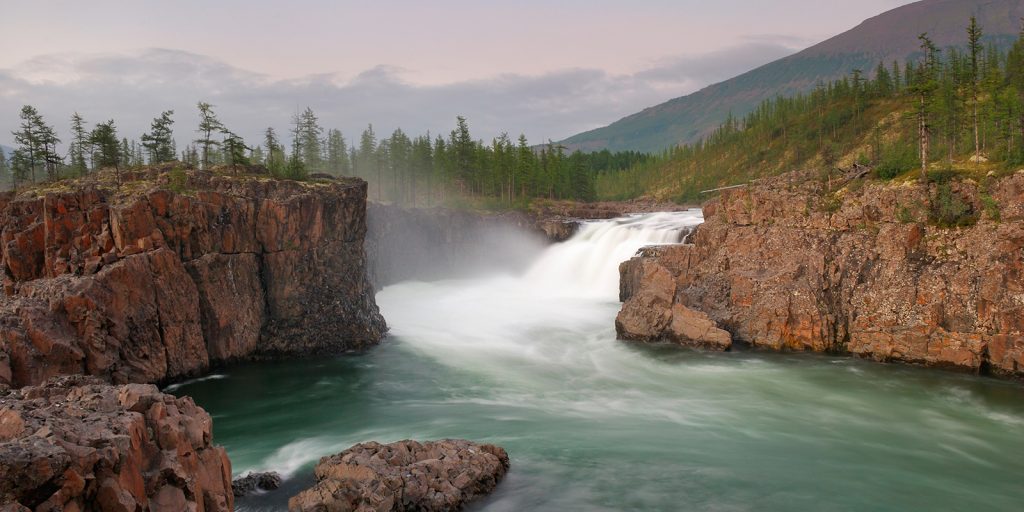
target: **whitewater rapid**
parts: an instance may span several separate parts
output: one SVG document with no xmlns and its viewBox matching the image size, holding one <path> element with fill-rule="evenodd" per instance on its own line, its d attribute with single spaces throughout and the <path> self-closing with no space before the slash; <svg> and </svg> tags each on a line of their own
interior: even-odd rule
<svg viewBox="0 0 1024 512">
<path fill-rule="evenodd" d="M 548 247 L 522 272 L 429 282 L 403 282 L 382 289 L 376 299 L 392 331 L 385 343 L 362 355 L 306 361 L 254 363 L 227 368 L 225 377 L 189 382 L 175 392 L 191 395 L 215 417 L 215 440 L 227 447 L 234 472 L 277 470 L 286 476 L 284 491 L 240 499 L 238 510 L 263 512 L 287 509 L 287 498 L 313 483 L 311 469 L 318 459 L 360 442 L 462 438 L 501 445 L 512 455 L 512 470 L 493 495 L 474 508 L 492 511 L 701 510 L 817 511 L 822 510 L 1013 510 L 1022 500 L 1024 402 L 1019 384 L 824 355 L 745 352 L 717 353 L 624 343 L 615 339 L 619 264 L 645 245 L 682 242 L 702 220 L 699 210 L 643 215 L 586 223 L 571 240 Z"/>
<path fill-rule="evenodd" d="M 524 384 L 544 382 L 537 370 L 567 374 L 599 370 L 598 363 L 606 367 L 615 362 L 594 359 L 600 352 L 591 342 L 602 344 L 613 332 L 613 321 L 618 305 L 619 265 L 645 246 L 682 242 L 703 219 L 699 209 L 680 212 L 646 214 L 583 224 L 576 235 L 565 242 L 548 247 L 522 275 L 499 275 L 469 280 L 403 283 L 385 288 L 377 295 L 377 301 L 391 328 L 391 334 L 422 353 L 461 368 L 471 368 Z"/>
</svg>

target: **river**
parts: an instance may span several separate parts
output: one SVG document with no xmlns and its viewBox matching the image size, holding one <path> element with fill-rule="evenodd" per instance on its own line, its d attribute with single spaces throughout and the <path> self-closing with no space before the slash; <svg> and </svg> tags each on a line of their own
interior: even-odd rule
<svg viewBox="0 0 1024 512">
<path fill-rule="evenodd" d="M 318 458 L 368 440 L 463 438 L 505 446 L 513 460 L 509 475 L 493 495 L 473 506 L 486 511 L 701 510 L 711 511 L 1018 510 L 1024 500 L 1024 391 L 1020 384 L 941 371 L 868 362 L 837 356 L 742 351 L 711 353 L 658 345 L 634 345 L 615 340 L 618 264 L 646 244 L 680 242 L 701 219 L 698 211 L 646 215 L 589 223 L 571 240 L 547 248 L 524 273 L 391 285 L 380 292 L 376 299 L 392 330 L 386 342 L 365 354 L 316 360 L 242 364 L 172 389 L 191 396 L 214 417 L 214 440 L 227 448 L 236 475 L 252 470 L 277 470 L 288 478 L 282 491 L 239 500 L 238 510 L 282 510 L 289 496 L 312 482 L 311 469 Z"/>
</svg>

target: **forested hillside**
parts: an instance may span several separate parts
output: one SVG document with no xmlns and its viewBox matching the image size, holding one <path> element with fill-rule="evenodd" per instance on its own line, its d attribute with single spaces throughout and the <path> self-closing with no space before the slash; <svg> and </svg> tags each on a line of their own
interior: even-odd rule
<svg viewBox="0 0 1024 512">
<path fill-rule="evenodd" d="M 981 172 L 1009 168 L 1024 162 L 1024 44 L 1019 37 L 1005 52 L 998 44 L 983 44 L 983 27 L 977 25 L 973 32 L 965 28 L 971 42 L 964 48 L 937 49 L 929 37 L 919 38 L 919 57 L 905 63 L 879 64 L 871 71 L 852 70 L 846 78 L 818 86 L 810 93 L 765 101 L 743 118 L 731 117 L 702 142 L 678 147 L 622 172 L 601 172 L 596 183 L 599 198 L 620 199 L 646 195 L 689 202 L 701 200 L 703 190 L 745 183 L 752 179 L 799 168 L 815 167 L 825 171 L 858 163 L 873 167 L 877 176 L 888 179 L 921 167 L 922 141 L 931 168 Z"/>
<path fill-rule="evenodd" d="M 656 152 L 681 144 L 692 144 L 704 139 L 731 115 L 744 116 L 764 101 L 780 95 L 789 96 L 813 91 L 819 82 L 830 82 L 846 76 L 854 69 L 870 70 L 878 62 L 903 61 L 914 58 L 919 52 L 916 36 L 926 31 L 938 47 L 961 46 L 966 40 L 962 27 L 965 19 L 975 16 L 986 29 L 986 42 L 1006 47 L 1014 39 L 1024 12 L 1024 3 L 1019 0 L 925 0 L 896 8 L 866 21 L 850 30 L 800 52 L 686 96 L 676 98 L 626 117 L 607 126 L 569 137 L 562 142 L 569 148 L 590 151 L 605 149 Z"/>
</svg>

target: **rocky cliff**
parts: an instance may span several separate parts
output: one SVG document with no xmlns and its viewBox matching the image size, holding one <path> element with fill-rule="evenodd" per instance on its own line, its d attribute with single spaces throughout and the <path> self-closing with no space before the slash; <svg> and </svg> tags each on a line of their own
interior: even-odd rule
<svg viewBox="0 0 1024 512">
<path fill-rule="evenodd" d="M 377 343 L 386 329 L 368 282 L 364 249 L 366 185 L 361 179 L 303 183 L 255 177 L 224 177 L 201 172 L 171 173 L 152 170 L 127 176 L 119 188 L 88 182 L 0 198 L 0 265 L 5 293 L 0 298 L 0 387 L 38 384 L 55 375 L 90 374 L 114 383 L 167 381 L 201 373 L 214 363 L 261 356 L 337 352 L 361 348 Z"/>
<path fill-rule="evenodd" d="M 748 188 L 731 190 L 705 205 L 705 223 L 698 228 L 692 244 L 648 249 L 621 266 L 621 298 L 626 302 L 615 323 L 621 337 L 629 339 L 675 339 L 690 342 L 679 330 L 695 325 L 679 315 L 698 312 L 737 341 L 769 349 L 819 351 L 1021 377 L 1024 371 L 1024 171 L 1002 178 L 988 177 L 980 184 L 969 179 L 931 185 L 854 180 L 829 193 L 828 183 L 809 173 L 795 173 L 762 181 Z M 718 334 L 716 347 L 727 348 L 732 344 Z M 950 211 L 960 226 L 948 228 Z"/>
<path fill-rule="evenodd" d="M 188 398 L 178 398 L 160 393 L 155 386 L 142 384 L 111 386 L 94 377 L 72 376 L 55 379 L 42 386 L 26 387 L 0 397 L 0 511 L 75 511 L 92 510 L 132 512 L 142 510 L 167 511 L 230 512 L 233 508 L 230 463 L 223 448 L 212 445 L 211 418 Z"/>
</svg>

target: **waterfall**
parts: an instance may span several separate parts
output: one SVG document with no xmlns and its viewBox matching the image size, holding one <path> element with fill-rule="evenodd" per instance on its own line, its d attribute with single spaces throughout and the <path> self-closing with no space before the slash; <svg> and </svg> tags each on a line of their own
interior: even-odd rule
<svg viewBox="0 0 1024 512">
<path fill-rule="evenodd" d="M 613 299 L 617 297 L 619 278 L 618 268 L 620 263 L 630 258 L 643 246 L 682 243 L 704 219 L 699 208 L 680 212 L 667 212 L 633 215 L 612 220 L 588 222 L 583 225 L 577 234 L 565 242 L 549 247 L 527 271 L 525 279 L 540 289 L 557 290 L 561 293 L 568 291 L 578 294 Z"/>
</svg>

